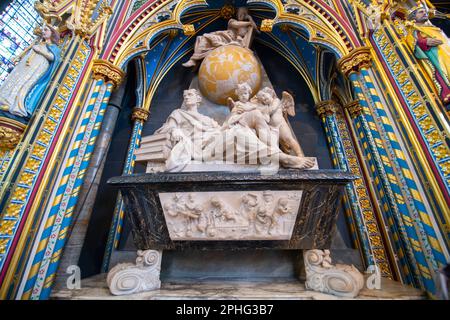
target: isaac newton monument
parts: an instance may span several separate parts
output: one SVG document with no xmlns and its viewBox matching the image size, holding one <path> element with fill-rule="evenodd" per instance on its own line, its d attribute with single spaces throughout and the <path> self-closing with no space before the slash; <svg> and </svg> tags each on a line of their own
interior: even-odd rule
<svg viewBox="0 0 450 320">
<path fill-rule="evenodd" d="M 448 111 L 446 81 L 445 33 L 437 20 L 448 16 L 430 1 L 350 1 L 257 0 L 41 1 L 33 5 L 40 22 L 33 42 L 18 55 L 0 89 L 0 299 L 255 299 L 420 299 L 441 297 L 440 277 L 449 259 L 449 184 Z M 430 35 L 439 34 L 439 42 Z"/>
</svg>

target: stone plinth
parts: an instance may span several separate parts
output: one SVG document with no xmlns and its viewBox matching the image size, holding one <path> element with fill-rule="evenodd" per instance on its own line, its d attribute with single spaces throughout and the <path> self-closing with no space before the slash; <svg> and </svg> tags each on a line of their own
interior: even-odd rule
<svg viewBox="0 0 450 320">
<path fill-rule="evenodd" d="M 198 283 L 192 282 L 162 283 L 162 289 L 125 296 L 112 296 L 106 284 L 106 275 L 102 274 L 97 276 L 83 280 L 80 290 L 60 290 L 52 293 L 51 299 L 66 300 L 176 300 L 184 299 L 189 300 L 205 300 L 209 299 L 219 300 L 223 299 L 234 300 L 345 300 L 350 299 L 312 291 L 307 291 L 304 284 L 296 280 L 288 281 L 262 282 L 206 282 Z M 355 300 L 421 300 L 426 298 L 421 291 L 388 279 L 382 279 L 381 290 L 371 290 L 364 288 Z"/>
</svg>

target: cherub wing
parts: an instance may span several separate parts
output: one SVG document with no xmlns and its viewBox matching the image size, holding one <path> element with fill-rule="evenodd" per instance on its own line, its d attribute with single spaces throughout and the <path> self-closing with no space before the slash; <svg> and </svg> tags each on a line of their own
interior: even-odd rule
<svg viewBox="0 0 450 320">
<path fill-rule="evenodd" d="M 282 106 L 283 113 L 287 118 L 287 115 L 294 117 L 296 113 L 295 112 L 295 104 L 294 99 L 292 96 L 292 95 L 285 91 L 283 91 L 282 96 L 281 102 Z"/>
</svg>

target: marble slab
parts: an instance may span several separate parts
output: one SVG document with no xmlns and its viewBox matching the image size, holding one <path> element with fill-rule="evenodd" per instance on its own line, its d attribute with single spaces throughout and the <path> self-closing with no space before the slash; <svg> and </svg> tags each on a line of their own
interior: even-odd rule
<svg viewBox="0 0 450 320">
<path fill-rule="evenodd" d="M 251 192 L 229 191 L 227 192 L 202 192 L 180 193 L 160 193 L 159 197 L 171 240 L 191 240 L 204 241 L 223 240 L 227 241 L 236 240 L 240 241 L 249 240 L 290 240 L 292 235 L 302 196 L 302 191 L 255 191 Z"/>
<path fill-rule="evenodd" d="M 364 288 L 356 298 L 350 299 L 306 290 L 304 284 L 296 280 L 287 280 L 267 282 L 224 281 L 218 282 L 207 282 L 197 283 L 183 281 L 167 283 L 163 282 L 160 290 L 119 297 L 111 295 L 106 284 L 106 275 L 101 274 L 94 277 L 83 280 L 80 290 L 70 290 L 66 289 L 53 292 L 50 299 L 57 300 L 225 300 L 339 300 L 422 300 L 427 298 L 421 291 L 388 279 L 383 278 L 381 284 L 381 290 L 371 290 Z"/>
</svg>

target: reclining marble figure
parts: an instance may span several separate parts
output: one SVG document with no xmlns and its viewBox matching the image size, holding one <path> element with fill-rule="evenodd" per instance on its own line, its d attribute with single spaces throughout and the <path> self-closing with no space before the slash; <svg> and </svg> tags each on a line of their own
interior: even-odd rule
<svg viewBox="0 0 450 320">
<path fill-rule="evenodd" d="M 284 153 L 279 147 L 278 132 L 282 126 L 277 123 L 273 112 L 268 116 L 263 113 L 271 111 L 272 106 L 261 104 L 257 99 L 252 102 L 246 102 L 244 97 L 241 97 L 237 113 L 242 109 L 241 115 L 237 117 L 236 112 L 232 113 L 222 127 L 213 119 L 198 112 L 198 108 L 202 98 L 196 89 L 184 90 L 184 100 L 181 108 L 173 111 L 162 127 L 155 132 L 155 136 L 165 136 L 161 143 L 169 144 L 170 151 L 165 161 L 165 171 L 172 172 L 181 172 L 189 163 L 214 163 L 226 161 L 236 163 L 242 160 L 249 162 L 254 165 L 269 165 L 275 162 L 286 168 L 307 169 L 313 167 L 315 163 L 314 159 Z M 142 150 L 137 152 L 137 161 L 156 161 L 154 156 L 151 160 L 146 153 L 146 148 L 154 148 L 155 146 L 142 145 Z M 278 127 L 271 126 L 271 122 Z M 262 111 L 256 111 L 259 107 Z"/>
<path fill-rule="evenodd" d="M 204 59 L 209 52 L 219 47 L 226 45 L 236 45 L 242 47 L 248 48 L 250 47 L 252 35 L 254 31 L 259 32 L 253 19 L 249 14 L 247 8 L 242 7 L 237 10 L 237 19 L 229 19 L 227 30 L 216 31 L 199 36 L 197 36 L 193 54 L 188 61 L 183 64 L 184 67 L 191 67 L 196 66 L 198 62 Z"/>
</svg>

